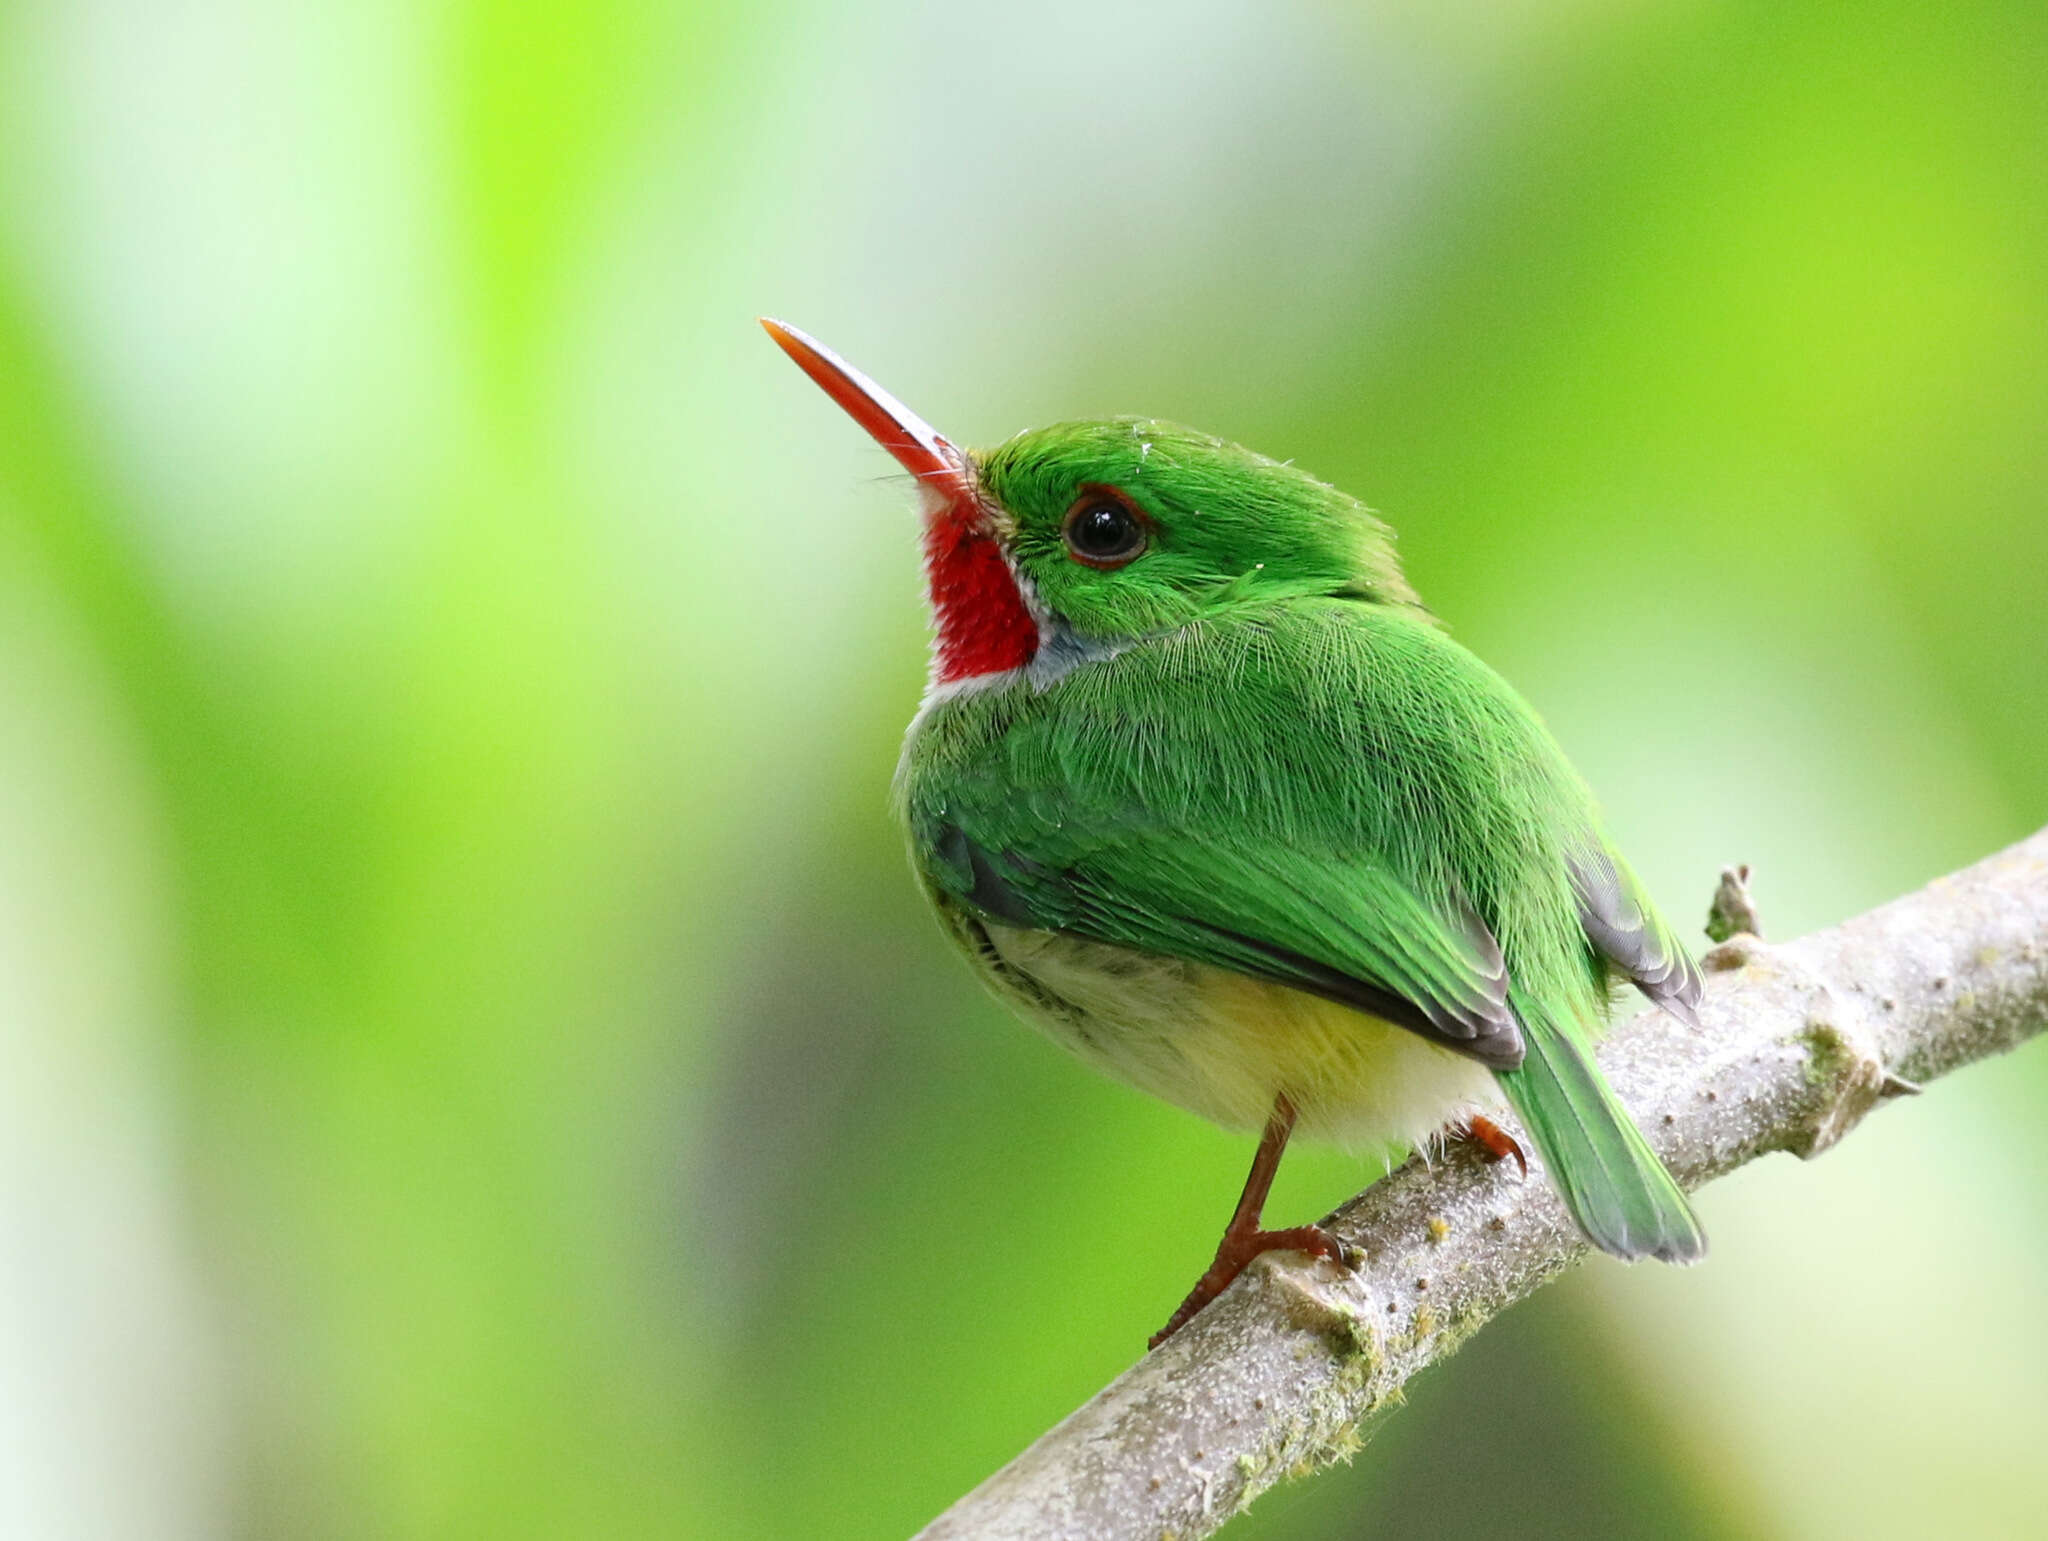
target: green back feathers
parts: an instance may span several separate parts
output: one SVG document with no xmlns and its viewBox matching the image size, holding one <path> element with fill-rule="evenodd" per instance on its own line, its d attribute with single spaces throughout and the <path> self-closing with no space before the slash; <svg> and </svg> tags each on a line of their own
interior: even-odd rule
<svg viewBox="0 0 2048 1541">
<path fill-rule="evenodd" d="M 981 845 L 1070 864 L 1075 844 L 1112 839 L 1139 825 L 1223 864 L 1246 844 L 1262 846 L 1307 888 L 1317 872 L 1368 860 L 1455 928 L 1468 909 L 1498 941 L 1521 988 L 1559 1001 L 1566 1014 L 1595 1017 L 1605 987 L 1581 928 L 1568 872 L 1576 854 L 1596 847 L 1588 796 L 1531 712 L 1492 670 L 1410 609 L 1315 597 L 1274 604 L 1240 603 L 1094 666 L 1078 668 L 1050 688 L 971 693 L 930 715 L 906 762 L 906 793 L 943 803 L 952 818 L 971 816 Z"/>
</svg>

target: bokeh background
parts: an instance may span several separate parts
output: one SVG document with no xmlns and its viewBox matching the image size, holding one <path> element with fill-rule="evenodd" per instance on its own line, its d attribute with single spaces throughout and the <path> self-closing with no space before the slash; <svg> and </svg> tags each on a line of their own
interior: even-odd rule
<svg viewBox="0 0 2048 1541">
<path fill-rule="evenodd" d="M 923 674 L 913 515 L 894 468 L 754 328 L 763 310 L 813 329 L 968 443 L 1064 416 L 1136 411 L 1183 419 L 1304 464 L 1387 512 L 1423 593 L 1549 716 L 1659 900 L 1692 928 L 1723 861 L 1749 859 L 1776 935 L 1829 923 L 1984 854 L 2048 820 L 2048 12 L 2039 5 L 1082 3 L 667 6 L 628 0 L 19 0 L 0 6 L 0 1533 L 21 1537 L 897 1536 L 928 1518 L 1129 1361 L 1205 1259 L 1242 1176 L 1248 1145 L 1089 1075 L 984 1000 L 919 907 L 886 815 L 886 783 Z M 2048 1449 L 2048 1059 L 2036 1051 L 1956 1076 L 1811 1168 L 1771 1160 L 1704 1194 L 1714 1258 L 1690 1273 L 1593 1263 L 1477 1338 L 1348 1469 L 1268 1495 L 1234 1535 L 1801 1537 L 2038 1534 Z M 1292 1153 L 1272 1213 L 1319 1214 L 1366 1175 L 1338 1153 Z"/>
</svg>

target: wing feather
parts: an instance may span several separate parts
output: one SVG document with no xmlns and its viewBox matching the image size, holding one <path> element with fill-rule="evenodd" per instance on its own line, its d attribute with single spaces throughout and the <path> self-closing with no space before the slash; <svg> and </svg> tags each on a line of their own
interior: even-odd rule
<svg viewBox="0 0 2048 1541">
<path fill-rule="evenodd" d="M 1594 948 L 1623 972 L 1648 999 L 1688 1025 L 1699 1026 L 1696 1009 L 1703 993 L 1703 979 L 1688 951 L 1644 899 L 1631 873 L 1608 853 L 1599 851 L 1573 859 L 1570 873 L 1582 927 Z"/>
<path fill-rule="evenodd" d="M 1493 1068 L 1512 1068 L 1523 1060 L 1522 1033 L 1508 1002 L 1508 973 L 1497 941 L 1469 905 L 1431 907 L 1384 868 L 1363 857 L 1309 857 L 1247 842 L 1200 840 L 1124 818 L 1086 827 L 1069 818 L 1037 833 L 1030 854 L 979 840 L 957 812 L 920 829 L 932 877 L 949 896 L 987 920 L 1067 934 L 1222 967 L 1291 986 L 1387 1019 Z"/>
</svg>

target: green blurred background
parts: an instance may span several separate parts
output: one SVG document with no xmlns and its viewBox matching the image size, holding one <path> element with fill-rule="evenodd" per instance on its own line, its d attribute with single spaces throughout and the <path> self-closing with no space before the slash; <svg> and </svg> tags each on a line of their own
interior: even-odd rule
<svg viewBox="0 0 2048 1541">
<path fill-rule="evenodd" d="M 1138 411 L 1183 419 L 1309 466 L 1388 513 L 1422 592 L 1549 716 L 1656 895 L 1691 929 L 1722 861 L 1749 859 L 1777 935 L 1833 922 L 2027 833 L 2048 803 L 2048 10 L 2009 6 L 1242 4 L 640 4 L 48 0 L 0 5 L 0 1533 L 27 1537 L 892 1536 L 913 1529 L 1126 1364 L 1208 1256 L 1248 1145 L 1089 1075 L 985 1001 L 920 909 L 886 814 L 886 786 L 924 666 L 913 514 L 893 467 L 755 329 L 760 310 L 813 329 L 968 443 L 1062 416 Z M 1347 1470 L 1267 1496 L 1237 1536 L 2035 1534 L 2048 1499 L 2048 1133 L 2038 1052 L 1957 1076 L 1810 1170 L 1773 1160 L 1705 1194 L 1714 1258 L 1690 1273 L 1594 1263 L 1478 1337 Z M 1272 1213 L 1317 1214 L 1366 1175 L 1341 1154 L 1291 1155 Z"/>
</svg>

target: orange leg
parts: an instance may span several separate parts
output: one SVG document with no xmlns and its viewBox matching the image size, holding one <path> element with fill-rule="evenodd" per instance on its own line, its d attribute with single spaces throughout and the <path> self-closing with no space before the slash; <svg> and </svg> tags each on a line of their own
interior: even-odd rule
<svg viewBox="0 0 2048 1541">
<path fill-rule="evenodd" d="M 1496 1163 L 1510 1157 L 1515 1160 L 1523 1176 L 1527 1175 L 1528 1165 L 1525 1153 L 1517 1140 L 1492 1120 L 1482 1115 L 1473 1114 L 1463 1125 L 1452 1125 L 1452 1135 L 1478 1145 L 1487 1161 Z"/>
<path fill-rule="evenodd" d="M 1224 1233 L 1213 1262 L 1161 1330 L 1150 1338 L 1148 1348 L 1157 1348 L 1223 1292 L 1253 1259 L 1270 1250 L 1296 1251 L 1349 1266 L 1350 1256 L 1343 1242 L 1317 1226 L 1308 1225 L 1276 1231 L 1260 1230 L 1259 1220 L 1285 1146 L 1296 1120 L 1296 1110 L 1282 1093 L 1267 1124 L 1238 1205 Z"/>
</svg>

